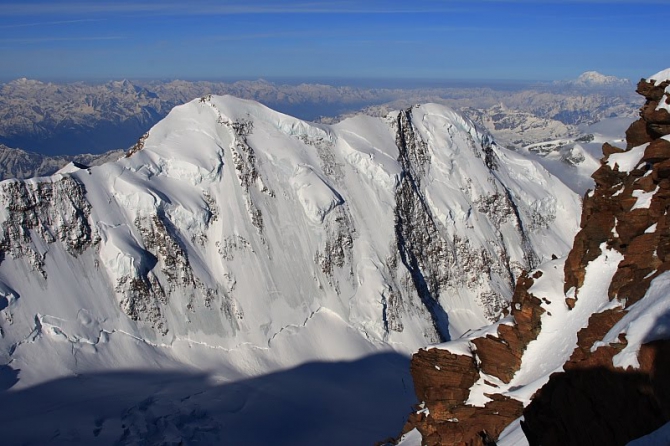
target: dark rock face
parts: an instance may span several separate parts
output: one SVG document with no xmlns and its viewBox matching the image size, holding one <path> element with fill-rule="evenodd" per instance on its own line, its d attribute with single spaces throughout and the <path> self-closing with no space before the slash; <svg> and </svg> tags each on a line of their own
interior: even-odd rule
<svg viewBox="0 0 670 446">
<path fill-rule="evenodd" d="M 91 206 L 85 198 L 86 192 L 83 184 L 68 176 L 56 177 L 50 182 L 31 182 L 16 180 L 10 180 L 0 183 L 0 203 L 8 212 L 8 218 L 1 224 L 0 231 L 2 238 L 0 242 L 0 263 L 7 254 L 13 258 L 27 257 L 32 267 L 46 279 L 46 273 L 43 268 L 45 255 L 32 240 L 31 232 L 35 233 L 49 244 L 61 241 L 69 253 L 75 256 L 81 253 L 96 240 L 89 222 Z"/>
<path fill-rule="evenodd" d="M 530 405 L 524 409 L 521 403 L 498 394 L 487 395 L 491 400 L 484 408 L 467 405 L 471 387 L 484 373 L 509 383 L 519 369 L 527 346 L 541 331 L 541 317 L 544 312 L 540 300 L 528 291 L 539 276 L 524 275 L 518 280 L 510 311 L 513 324 L 499 324 L 495 337 L 491 334 L 470 340 L 476 348 L 470 356 L 454 354 L 446 350 L 422 350 L 414 355 L 411 368 L 418 399 L 423 402 L 418 411 L 411 415 L 403 432 L 417 428 L 422 435 L 424 445 L 492 445 L 505 427 L 523 413 L 523 429 L 531 445 L 589 445 L 596 444 L 621 445 L 651 432 L 670 420 L 670 390 L 667 384 L 670 373 L 670 340 L 651 342 L 643 345 L 638 355 L 640 368 L 624 370 L 613 365 L 613 359 L 628 343 L 623 333 L 616 342 L 597 345 L 626 314 L 629 307 L 644 297 L 652 280 L 670 268 L 670 141 L 662 136 L 670 134 L 670 114 L 657 104 L 666 99 L 665 90 L 669 81 L 657 85 L 642 80 L 636 90 L 647 99 L 638 120 L 627 129 L 627 151 L 605 144 L 601 166 L 593 175 L 597 187 L 584 198 L 581 226 L 564 266 L 566 302 L 568 309 L 574 308 L 584 281 L 587 265 L 600 256 L 604 247 L 617 251 L 623 255 L 608 290 L 609 300 L 618 299 L 623 306 L 592 314 L 587 325 L 577 333 L 577 346 L 563 368 L 565 372 L 553 374 L 546 385 L 535 394 Z M 643 152 L 638 164 L 629 170 L 622 169 L 613 157 L 634 149 Z"/>
</svg>

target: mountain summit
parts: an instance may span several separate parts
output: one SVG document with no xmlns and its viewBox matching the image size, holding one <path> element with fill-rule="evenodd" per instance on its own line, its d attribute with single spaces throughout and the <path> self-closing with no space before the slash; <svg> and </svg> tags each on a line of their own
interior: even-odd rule
<svg viewBox="0 0 670 446">
<path fill-rule="evenodd" d="M 604 75 L 596 71 L 586 71 L 579 76 L 576 80 L 570 81 L 568 83 L 574 86 L 587 87 L 631 87 L 631 81 L 625 78 L 619 78 L 615 76 Z"/>
</svg>

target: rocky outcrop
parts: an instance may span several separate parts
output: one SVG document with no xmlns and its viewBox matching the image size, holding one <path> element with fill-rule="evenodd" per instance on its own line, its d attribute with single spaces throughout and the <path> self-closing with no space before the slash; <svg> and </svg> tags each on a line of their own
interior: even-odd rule
<svg viewBox="0 0 670 446">
<path fill-rule="evenodd" d="M 481 377 L 474 357 L 465 355 L 459 355 L 436 349 L 419 350 L 412 360 L 412 373 L 415 378 L 415 392 L 422 397 L 425 402 L 409 417 L 408 426 L 419 428 L 423 436 L 424 444 L 434 445 L 449 444 L 466 445 L 479 443 L 495 437 L 513 420 L 520 415 L 523 408 L 521 402 L 499 395 L 491 395 L 491 401 L 476 409 L 462 403 L 468 398 L 469 390 Z M 477 417 L 472 416 L 476 411 Z"/>
<path fill-rule="evenodd" d="M 632 125 L 628 133 L 628 151 L 637 150 L 641 155 L 631 161 L 635 164 L 629 171 L 622 167 L 623 161 L 636 155 L 630 152 L 618 152 L 609 146 L 604 149 L 605 156 L 600 169 L 593 174 L 597 187 L 585 200 L 582 217 L 582 229 L 575 239 L 574 246 L 567 259 L 565 271 L 565 290 L 579 289 L 583 283 L 585 266 L 599 255 L 601 245 L 605 243 L 622 253 L 624 257 L 609 289 L 610 298 L 626 299 L 626 308 L 638 301 L 645 293 L 651 280 L 670 268 L 670 254 L 667 249 L 670 237 L 667 209 L 670 202 L 670 180 L 667 175 L 670 162 L 670 140 L 662 136 L 670 133 L 660 134 L 656 133 L 665 122 L 670 123 L 670 114 L 663 109 L 651 114 L 649 109 L 656 109 L 670 81 L 666 81 L 657 86 L 642 79 L 637 89 L 647 100 L 640 113 L 641 118 Z M 649 230 L 655 224 L 655 230 Z"/>
<path fill-rule="evenodd" d="M 483 405 L 468 402 L 473 385 L 479 380 L 492 377 L 508 384 L 520 367 L 522 355 L 529 342 L 535 339 L 540 329 L 540 316 L 544 311 L 539 304 L 540 300 L 528 291 L 534 283 L 534 278 L 526 275 L 519 278 L 510 308 L 514 324 L 499 324 L 494 333 L 472 339 L 469 354 L 455 354 L 446 349 L 421 350 L 413 356 L 411 367 L 415 390 L 421 405 L 409 418 L 403 433 L 416 428 L 421 432 L 425 445 L 479 445 L 494 441 L 506 426 L 521 415 L 524 405 L 516 400 L 497 393 L 485 394 L 490 400 Z"/>
<path fill-rule="evenodd" d="M 514 388 L 503 389 L 521 368 L 527 348 L 540 334 L 547 300 L 533 295 L 533 283 L 542 276 L 542 271 L 524 275 L 518 281 L 507 319 L 457 342 L 418 352 L 413 356 L 411 369 L 420 406 L 409 418 L 403 432 L 418 429 L 426 445 L 492 445 L 506 426 L 523 414 L 522 427 L 531 445 L 625 444 L 658 428 L 670 419 L 670 399 L 664 381 L 670 373 L 667 357 L 670 350 L 670 340 L 652 339 L 643 342 L 637 354 L 638 367 L 624 366 L 614 358 L 629 345 L 625 329 L 616 325 L 631 312 L 631 307 L 647 296 L 652 281 L 670 270 L 670 138 L 670 117 L 667 106 L 669 81 L 642 80 L 636 90 L 647 99 L 638 119 L 627 131 L 628 147 L 624 150 L 605 143 L 600 167 L 593 175 L 597 187 L 584 198 L 581 229 L 564 264 L 564 306 L 568 318 L 573 317 L 580 298 L 593 299 L 592 290 L 581 296 L 589 264 L 610 251 L 621 257 L 610 282 L 602 282 L 611 304 L 598 306 L 588 319 L 588 323 L 576 333 L 577 344 L 562 368 L 564 372 L 553 374 L 524 410 L 522 402 L 514 399 Z M 489 402 L 475 401 L 476 389 L 482 383 L 501 392 L 483 393 Z"/>
<path fill-rule="evenodd" d="M 36 243 L 33 234 L 42 239 L 46 245 L 60 241 L 69 253 L 76 256 L 92 244 L 95 236 L 89 222 L 91 207 L 85 198 L 86 192 L 84 186 L 72 177 L 66 176 L 53 176 L 50 181 L 36 182 L 10 180 L 0 183 L 0 202 L 8 215 L 0 225 L 0 263 L 7 254 L 14 258 L 27 257 L 33 269 L 46 278 L 46 273 L 43 269 L 46 249 L 42 243 Z"/>
<path fill-rule="evenodd" d="M 588 325 L 579 332 L 577 347 L 564 367 L 565 372 L 553 375 L 524 412 L 524 430 L 531 445 L 592 444 L 624 444 L 651 432 L 670 420 L 670 399 L 662 380 L 670 374 L 670 368 L 666 359 L 670 350 L 670 340 L 659 340 L 642 345 L 638 354 L 639 369 L 615 367 L 614 358 L 627 344 L 626 334 L 620 332 L 617 341 L 603 344 L 602 340 L 626 314 L 626 310 L 644 298 L 653 280 L 670 269 L 670 222 L 667 215 L 670 204 L 670 180 L 667 175 L 667 166 L 670 162 L 670 114 L 659 106 L 659 101 L 665 100 L 665 90 L 670 81 L 659 83 L 641 80 L 636 90 L 647 99 L 638 119 L 628 131 L 628 152 L 620 152 L 607 148 L 600 169 L 594 174 L 598 187 L 585 200 L 582 221 L 582 230 L 577 236 L 565 268 L 566 290 L 577 289 L 575 296 L 579 300 L 579 288 L 583 284 L 585 265 L 606 245 L 624 255 L 608 288 L 610 300 L 621 302 L 621 307 L 593 314 Z"/>
</svg>

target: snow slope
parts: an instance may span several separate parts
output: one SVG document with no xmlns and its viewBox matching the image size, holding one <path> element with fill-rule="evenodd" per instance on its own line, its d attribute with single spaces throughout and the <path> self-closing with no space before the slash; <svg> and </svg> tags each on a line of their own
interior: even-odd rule
<svg viewBox="0 0 670 446">
<path fill-rule="evenodd" d="M 267 442 L 240 420 L 268 411 L 258 399 L 289 407 L 273 425 L 276 439 L 292 433 L 290 444 L 336 444 L 356 439 L 364 444 L 391 435 L 413 400 L 407 369 L 407 355 L 424 344 L 446 340 L 497 319 L 521 271 L 566 253 L 578 228 L 579 197 L 537 163 L 498 146 L 466 120 L 446 107 L 429 104 L 379 117 L 357 116 L 332 126 L 312 124 L 276 112 L 256 103 L 227 96 L 201 98 L 176 108 L 131 150 L 133 156 L 85 170 L 72 166 L 51 177 L 0 182 L 0 379 L 9 390 L 4 396 L 17 410 L 2 409 L 2 426 L 18 425 L 11 439 L 36 443 L 91 441 L 130 443 L 149 433 L 155 441 L 198 441 Z M 329 401 L 335 409 L 359 404 L 363 393 L 367 402 L 339 418 L 315 411 L 312 420 L 332 419 L 332 424 L 310 432 L 303 426 L 286 429 L 283 423 L 295 423 L 295 414 Z M 361 426 L 354 416 L 381 403 L 386 408 L 379 422 Z M 64 410 L 57 422 L 27 429 L 65 398 Z M 339 368 L 342 391 L 328 389 L 334 375 L 327 363 Z M 119 388 L 117 402 L 110 405 L 110 385 Z M 261 387 L 260 393 L 246 391 L 245 381 Z M 82 410 L 92 402 L 105 410 Z M 155 431 L 156 422 L 170 427 Z M 88 396 L 73 395 L 80 387 Z M 64 396 L 58 388 L 73 389 Z"/>
</svg>

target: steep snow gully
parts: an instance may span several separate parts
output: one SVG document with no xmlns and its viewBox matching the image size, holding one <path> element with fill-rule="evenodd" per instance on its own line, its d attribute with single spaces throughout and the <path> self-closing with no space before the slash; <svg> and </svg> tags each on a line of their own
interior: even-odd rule
<svg viewBox="0 0 670 446">
<path fill-rule="evenodd" d="M 96 167 L 69 166 L 51 177 L 0 181 L 0 381 L 4 389 L 0 413 L 3 441 L 28 444 L 220 442 L 234 444 L 368 444 L 396 433 L 415 399 L 408 371 L 409 355 L 423 345 L 457 338 L 467 331 L 498 320 L 522 271 L 567 253 L 578 226 L 581 199 L 538 164 L 502 147 L 448 107 L 428 104 L 376 118 L 360 115 L 330 126 L 300 121 L 251 101 L 209 95 L 176 108 L 146 134 L 126 158 Z"/>
</svg>

